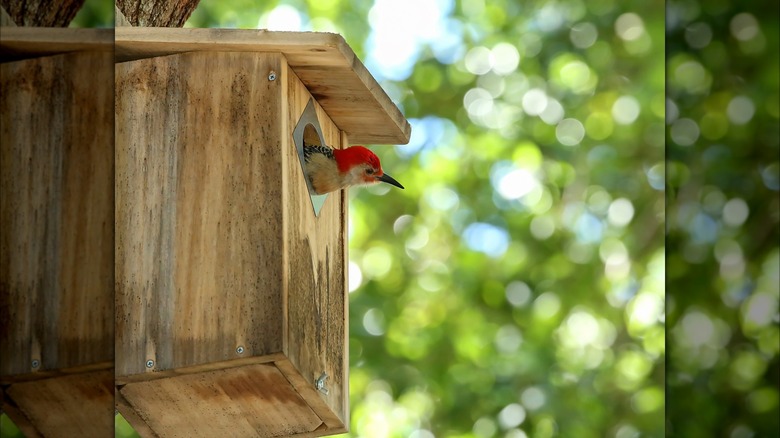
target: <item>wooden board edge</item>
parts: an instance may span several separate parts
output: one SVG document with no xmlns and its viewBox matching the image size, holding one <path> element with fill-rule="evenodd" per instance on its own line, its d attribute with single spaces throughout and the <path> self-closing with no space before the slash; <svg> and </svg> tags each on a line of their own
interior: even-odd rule
<svg viewBox="0 0 780 438">
<path fill-rule="evenodd" d="M 120 387 L 130 383 L 135 383 L 180 376 L 184 375 L 201 373 L 218 370 L 234 368 L 250 365 L 272 363 L 286 357 L 281 353 L 274 353 L 268 355 L 240 358 L 217 362 L 161 371 L 156 371 L 130 375 L 118 376 L 115 377 L 115 386 Z"/>
<path fill-rule="evenodd" d="M 32 27 L 4 27 L 0 41 L 0 59 L 15 60 L 74 52 L 85 51 L 114 52 L 114 29 L 60 28 Z"/>
<path fill-rule="evenodd" d="M 344 313 L 345 317 L 344 326 L 344 348 L 343 363 L 344 375 L 342 379 L 343 385 L 343 411 L 345 416 L 344 423 L 347 427 L 347 432 L 351 423 L 350 412 L 350 402 L 349 379 L 350 375 L 349 352 L 350 341 L 349 308 L 349 237 L 348 229 L 349 223 L 349 199 L 348 190 L 341 191 L 341 232 L 340 239 L 344 248 L 342 261 L 344 268 L 343 290 L 345 295 L 344 304 Z M 342 147 L 345 148 L 349 146 L 349 139 L 347 134 L 342 131 Z"/>
<path fill-rule="evenodd" d="M 274 364 L 285 377 L 297 393 L 305 400 L 308 405 L 323 422 L 327 428 L 326 431 L 312 436 L 318 436 L 334 434 L 348 431 L 346 424 L 335 414 L 321 397 L 318 392 L 314 387 L 314 382 L 307 381 L 287 358 L 282 359 L 274 362 Z"/>
<path fill-rule="evenodd" d="M 132 405 L 124 396 L 118 388 L 115 392 L 115 408 L 142 438 L 152 438 L 157 437 L 152 428 L 148 424 L 136 411 Z"/>
<path fill-rule="evenodd" d="M 114 361 L 106 361 L 93 364 L 83 365 L 69 368 L 49 370 L 45 370 L 36 372 L 16 375 L 8 375 L 0 376 L 0 384 L 4 385 L 8 385 L 16 383 L 53 378 L 76 374 L 113 369 L 114 365 Z"/>
<path fill-rule="evenodd" d="M 289 75 L 294 75 L 284 55 L 282 55 L 280 73 L 277 80 L 282 81 L 280 114 L 282 114 L 281 121 L 281 138 L 280 151 L 282 171 L 281 179 L 282 193 L 289 194 L 289 181 L 288 166 L 286 150 L 293 146 L 293 123 L 288 117 L 290 105 L 290 80 Z M 283 269 L 282 274 L 282 335 L 283 353 L 285 357 L 289 355 L 289 314 L 288 310 L 289 302 L 289 278 L 287 269 Z M 282 266 L 289 266 L 289 245 L 287 236 L 289 232 L 289 209 L 282 207 L 282 235 L 286 237 L 282 239 Z"/>
<path fill-rule="evenodd" d="M 234 51 L 281 52 L 281 50 L 269 50 L 269 46 L 322 46 L 337 49 L 340 35 L 326 32 L 306 32 L 272 31 L 264 29 L 185 28 L 164 28 L 120 27 L 115 29 L 116 62 L 121 63 L 146 58 L 208 49 L 216 44 L 220 45 L 219 51 Z"/>
<path fill-rule="evenodd" d="M 5 392 L 6 387 L 5 388 L 0 389 L 0 408 L 9 418 L 19 430 L 23 433 L 26 438 L 37 438 L 42 437 L 41 433 L 37 430 L 32 422 Z"/>
</svg>

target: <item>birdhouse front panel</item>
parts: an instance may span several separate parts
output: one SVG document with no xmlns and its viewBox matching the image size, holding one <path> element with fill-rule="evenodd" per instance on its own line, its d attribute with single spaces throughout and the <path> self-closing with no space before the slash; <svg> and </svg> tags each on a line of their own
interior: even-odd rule
<svg viewBox="0 0 780 438">
<path fill-rule="evenodd" d="M 282 137 L 282 81 L 275 77 L 284 67 L 284 58 L 279 54 L 199 52 L 137 60 L 116 65 L 116 140 L 117 162 L 116 195 L 116 270 L 117 376 L 122 376 L 173 369 L 280 352 L 283 347 L 283 303 L 285 266 L 284 203 L 297 202 L 284 192 Z"/>
<path fill-rule="evenodd" d="M 113 124 L 111 74 L 112 54 L 103 51 L 75 54 L 63 54 L 0 64 L 2 92 L 1 97 L 0 165 L 2 182 L 2 201 L 0 209 L 3 230 L 0 245 L 2 252 L 0 267 L 3 298 L 0 309 L 4 315 L 0 340 L 0 377 L 70 368 L 111 361 L 113 340 L 113 186 L 113 153 L 111 148 Z M 91 123 L 91 130 L 77 128 L 82 123 Z M 92 71 L 92 75 L 76 74 L 83 71 Z"/>
<path fill-rule="evenodd" d="M 26 436 L 106 436 L 113 432 L 114 251 L 113 50 L 113 30 L 21 27 L 3 27 L 0 42 L 0 244 L 0 408 Z"/>
</svg>

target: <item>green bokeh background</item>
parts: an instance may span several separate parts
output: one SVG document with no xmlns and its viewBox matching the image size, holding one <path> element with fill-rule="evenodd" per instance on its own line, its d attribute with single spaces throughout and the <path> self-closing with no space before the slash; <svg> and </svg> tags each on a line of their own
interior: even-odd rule
<svg viewBox="0 0 780 438">
<path fill-rule="evenodd" d="M 381 84 L 415 127 L 411 146 L 368 145 L 378 153 L 386 170 L 407 187 L 404 191 L 384 186 L 350 191 L 350 366 L 351 436 L 376 437 L 710 437 L 777 437 L 780 433 L 778 422 L 778 325 L 780 210 L 778 20 L 778 2 L 681 1 L 617 2 L 611 0 L 540 2 L 457 0 L 446 16 L 459 24 L 462 53 L 451 63 L 439 60 L 428 43 L 422 44 L 409 77 L 401 80 L 381 79 Z M 186 26 L 255 28 L 267 24 L 268 13 L 283 3 L 300 12 L 304 29 L 340 32 L 362 60 L 368 59 L 371 2 L 350 0 L 268 2 L 203 0 Z M 112 10 L 89 0 L 73 25 L 111 26 Z M 117 437 L 135 436 L 130 426 L 117 416 Z M 557 26 L 538 24 L 551 15 L 560 20 Z M 3 415 L 3 437 L 12 429 Z M 517 54 L 515 68 L 503 61 Z"/>
</svg>

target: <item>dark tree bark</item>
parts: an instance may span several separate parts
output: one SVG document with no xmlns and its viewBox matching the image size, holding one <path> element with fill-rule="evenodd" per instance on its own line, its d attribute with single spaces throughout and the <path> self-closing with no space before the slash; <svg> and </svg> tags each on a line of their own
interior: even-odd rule
<svg viewBox="0 0 780 438">
<path fill-rule="evenodd" d="M 0 0 L 0 4 L 17 26 L 44 27 L 67 27 L 84 3 L 84 0 Z"/>
<path fill-rule="evenodd" d="M 200 0 L 116 0 L 116 6 L 122 13 L 130 24 L 134 26 L 147 27 L 182 27 L 191 14 L 197 6 Z"/>
</svg>

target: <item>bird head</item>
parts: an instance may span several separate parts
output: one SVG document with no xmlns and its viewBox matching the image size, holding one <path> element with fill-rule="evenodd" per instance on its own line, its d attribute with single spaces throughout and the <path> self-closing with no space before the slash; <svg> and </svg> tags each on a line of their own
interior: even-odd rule
<svg viewBox="0 0 780 438">
<path fill-rule="evenodd" d="M 404 189 L 400 183 L 390 176 L 383 172 L 379 159 L 373 152 L 362 146 L 354 146 L 344 149 L 334 149 L 334 156 L 339 172 L 343 175 L 346 185 L 356 185 L 371 184 L 379 182 L 384 182 L 395 186 Z"/>
</svg>

